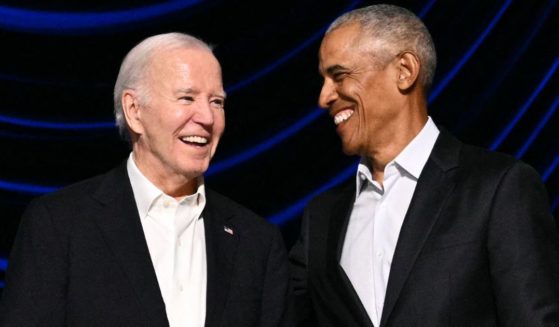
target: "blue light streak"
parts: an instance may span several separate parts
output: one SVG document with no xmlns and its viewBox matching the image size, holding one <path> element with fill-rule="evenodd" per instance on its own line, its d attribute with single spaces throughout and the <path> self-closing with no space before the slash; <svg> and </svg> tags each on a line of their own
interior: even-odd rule
<svg viewBox="0 0 559 327">
<path fill-rule="evenodd" d="M 490 147 L 493 151 L 497 149 L 527 111 L 540 93 L 546 85 L 555 72 L 559 65 L 559 55 L 555 60 L 551 67 L 548 71 L 545 76 L 531 95 L 528 99 L 523 105 L 513 119 L 505 128 L 501 133 L 494 141 Z"/>
<path fill-rule="evenodd" d="M 540 18 L 531 30 L 528 36 L 523 41 L 521 46 L 519 46 L 518 50 L 514 52 L 513 56 L 509 58 L 505 64 L 501 65 L 501 69 L 496 78 L 492 81 L 491 85 L 484 90 L 483 94 L 477 97 L 474 105 L 466 112 L 464 112 L 458 120 L 458 125 L 452 130 L 459 134 L 463 129 L 468 124 L 477 116 L 481 110 L 481 106 L 491 95 L 495 93 L 497 89 L 502 83 L 506 76 L 515 68 L 518 61 L 524 54 L 547 20 L 555 5 L 556 5 L 556 1 L 550 0 L 539 15 Z"/>
<path fill-rule="evenodd" d="M 236 155 L 218 162 L 211 164 L 209 169 L 205 175 L 210 176 L 223 171 L 250 159 L 267 150 L 295 134 L 315 120 L 326 111 L 316 108 L 304 117 L 300 119 L 294 124 L 268 139 Z"/>
<path fill-rule="evenodd" d="M 457 64 L 453 68 L 432 91 L 429 97 L 429 103 L 435 100 L 447 85 L 458 73 L 480 46 L 488 35 L 499 21 L 504 13 L 512 2 L 512 0 L 507 0 L 503 5 L 498 12 L 493 18 L 489 24 L 482 33 Z"/>
<path fill-rule="evenodd" d="M 4 258 L 0 258 L 0 271 L 6 271 L 8 266 L 8 260 Z"/>
<path fill-rule="evenodd" d="M 542 179 L 545 183 L 557 167 L 559 164 L 559 154 L 557 154 L 557 155 L 553 161 L 544 172 L 542 175 Z"/>
<path fill-rule="evenodd" d="M 0 72 L 0 79 L 14 82 L 39 85 L 46 86 L 65 87 L 80 88 L 88 88 L 88 89 L 92 87 L 97 88 L 108 88 L 114 86 L 110 83 L 101 81 L 88 81 L 85 84 L 84 81 L 70 80 L 51 80 L 53 79 L 46 80 L 38 79 L 30 77 L 14 75 Z"/>
<path fill-rule="evenodd" d="M 56 186 L 43 186 L 30 184 L 11 182 L 3 180 L 0 180 L 0 189 L 8 191 L 23 193 L 37 195 L 48 193 L 52 192 L 60 188 Z"/>
<path fill-rule="evenodd" d="M 435 4 L 436 0 L 430 0 L 421 10 L 418 15 L 418 17 L 423 18 L 431 9 L 434 4 Z"/>
<path fill-rule="evenodd" d="M 340 184 L 349 178 L 355 176 L 356 168 L 359 162 L 359 160 L 346 168 L 340 173 L 335 176 L 330 180 L 326 183 L 313 191 L 298 201 L 291 205 L 287 208 L 267 218 L 271 223 L 280 225 L 291 219 L 303 211 L 305 207 L 309 200 L 321 193 L 335 186 Z"/>
<path fill-rule="evenodd" d="M 521 158 L 529 148 L 533 142 L 547 123 L 551 117 L 552 117 L 556 110 L 559 106 L 559 95 L 553 103 L 544 116 L 540 121 L 535 129 L 523 145 L 516 154 L 516 158 Z"/>
<path fill-rule="evenodd" d="M 10 7 L 8 6 L 0 6 L 0 28 L 24 32 L 30 32 L 44 34 L 59 34 L 90 33 L 135 23 L 139 23 L 153 19 L 185 9 L 199 3 L 201 0 L 176 0 L 132 9 L 101 12 L 70 12 L 40 11 Z"/>
<path fill-rule="evenodd" d="M 48 121 L 41 121 L 8 116 L 4 115 L 0 115 L 0 123 L 4 123 L 22 127 L 45 129 L 66 130 L 81 130 L 104 129 L 116 129 L 115 121 L 99 122 L 76 122 L 68 123 Z"/>
</svg>

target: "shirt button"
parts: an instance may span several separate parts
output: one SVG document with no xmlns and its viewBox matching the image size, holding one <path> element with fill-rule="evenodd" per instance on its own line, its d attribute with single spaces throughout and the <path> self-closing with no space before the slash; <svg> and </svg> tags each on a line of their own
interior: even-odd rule
<svg viewBox="0 0 559 327">
<path fill-rule="evenodd" d="M 182 292 L 183 292 L 183 286 L 181 285 L 179 285 L 179 291 Z"/>
<path fill-rule="evenodd" d="M 381 258 L 383 255 L 382 251 L 378 251 L 376 255 L 377 255 L 377 257 Z"/>
<path fill-rule="evenodd" d="M 181 247 L 182 246 L 182 242 L 179 240 L 178 242 L 178 246 Z"/>
<path fill-rule="evenodd" d="M 168 208 L 170 204 L 170 201 L 168 200 L 164 200 L 163 205 L 165 208 Z"/>
</svg>

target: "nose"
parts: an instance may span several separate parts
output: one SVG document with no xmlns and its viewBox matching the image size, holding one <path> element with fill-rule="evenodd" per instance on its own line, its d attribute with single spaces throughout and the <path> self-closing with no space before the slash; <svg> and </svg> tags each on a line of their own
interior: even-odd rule
<svg viewBox="0 0 559 327">
<path fill-rule="evenodd" d="M 194 115 L 193 116 L 193 121 L 201 125 L 206 126 L 212 126 L 214 123 L 214 111 L 217 109 L 212 108 L 212 107 L 211 103 L 207 102 L 203 102 L 196 106 Z"/>
<path fill-rule="evenodd" d="M 325 79 L 323 83 L 319 97 L 319 106 L 325 109 L 328 109 L 333 103 L 337 98 L 337 93 L 335 87 L 332 82 L 327 79 Z"/>
</svg>

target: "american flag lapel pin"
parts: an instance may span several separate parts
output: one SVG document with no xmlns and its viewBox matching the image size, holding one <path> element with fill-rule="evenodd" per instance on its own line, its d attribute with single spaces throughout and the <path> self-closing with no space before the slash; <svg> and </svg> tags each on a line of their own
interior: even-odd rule
<svg viewBox="0 0 559 327">
<path fill-rule="evenodd" d="M 234 231 L 229 227 L 228 226 L 224 226 L 224 231 L 229 234 L 232 235 L 234 235 Z"/>
</svg>

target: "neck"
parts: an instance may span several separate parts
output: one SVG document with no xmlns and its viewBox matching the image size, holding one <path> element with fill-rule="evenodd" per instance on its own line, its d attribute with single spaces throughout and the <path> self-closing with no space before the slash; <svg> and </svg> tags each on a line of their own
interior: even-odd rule
<svg viewBox="0 0 559 327">
<path fill-rule="evenodd" d="M 190 195 L 195 193 L 198 185 L 198 178 L 194 177 L 190 178 L 186 176 L 169 172 L 169 169 L 156 164 L 152 161 L 148 160 L 134 150 L 133 154 L 133 158 L 136 165 L 142 174 L 159 189 L 164 193 L 176 199 L 179 199 L 185 196 Z"/>
<path fill-rule="evenodd" d="M 381 184 L 383 183 L 384 171 L 386 165 L 397 157 L 402 151 L 419 133 L 425 125 L 428 119 L 426 106 L 412 106 L 410 110 L 404 111 L 402 117 L 398 117 L 391 126 L 387 126 L 374 137 L 375 142 L 370 144 L 367 155 L 366 155 L 371 164 L 373 179 Z"/>
</svg>

